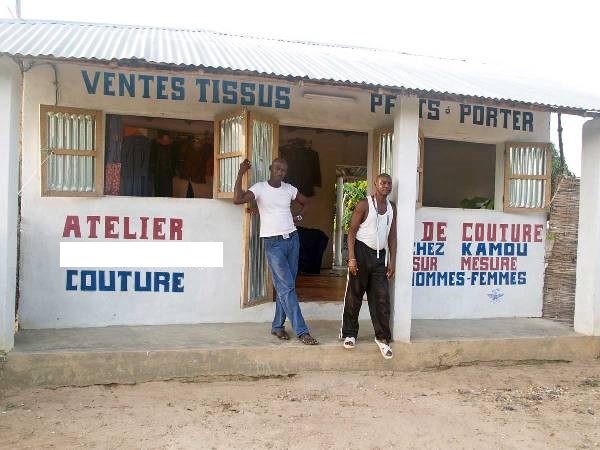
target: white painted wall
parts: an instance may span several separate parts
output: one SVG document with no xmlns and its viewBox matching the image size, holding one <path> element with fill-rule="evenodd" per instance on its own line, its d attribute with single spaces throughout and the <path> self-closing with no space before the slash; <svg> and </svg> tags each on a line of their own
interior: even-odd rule
<svg viewBox="0 0 600 450">
<path fill-rule="evenodd" d="M 216 115 L 241 108 L 238 97 L 238 104 L 224 104 L 223 97 L 219 98 L 219 103 L 213 103 L 212 88 L 207 91 L 206 102 L 199 102 L 199 89 L 195 83 L 196 78 L 252 82 L 291 88 L 291 109 L 284 109 L 272 107 L 248 106 L 248 108 L 276 118 L 283 125 L 333 129 L 366 132 L 392 119 L 381 111 L 370 113 L 370 95 L 362 89 L 346 87 L 335 88 L 296 83 L 257 77 L 244 77 L 229 75 L 205 75 L 201 71 L 184 73 L 167 71 L 152 71 L 148 69 L 133 70 L 125 68 L 112 69 L 99 65 L 60 64 L 58 68 L 59 90 L 59 105 L 96 109 L 106 113 L 125 114 L 212 121 Z M 157 99 L 155 84 L 151 83 L 150 98 L 143 98 L 143 85 L 138 82 L 135 97 L 113 95 L 104 95 L 102 81 L 104 72 L 143 75 L 156 75 L 185 78 L 185 99 L 178 101 L 170 99 Z M 31 100 L 43 93 L 43 101 L 49 104 L 54 104 L 54 95 L 52 69 L 46 65 L 35 67 L 25 77 L 31 81 L 28 91 Z M 96 93 L 92 95 L 87 92 L 81 72 L 82 68 L 92 77 L 96 71 L 101 73 Z M 307 93 L 318 93 L 328 95 L 343 96 L 350 100 L 339 101 L 334 98 L 317 97 L 310 99 L 303 96 Z M 170 94 L 169 85 L 165 93 Z"/>
<path fill-rule="evenodd" d="M 17 249 L 18 209 L 17 211 L 20 128 L 21 108 L 21 76 L 17 65 L 11 60 L 7 58 L 0 58 L 0 209 L 0 352 L 7 352 L 13 347 L 14 337 Z"/>
<path fill-rule="evenodd" d="M 584 124 L 583 129 L 582 166 L 580 193 L 577 269 L 576 278 L 576 291 L 574 325 L 575 331 L 589 335 L 600 335 L 600 292 L 598 282 L 600 275 L 600 262 L 598 256 L 600 249 L 600 119 L 595 119 Z"/>
<path fill-rule="evenodd" d="M 543 298 L 544 251 L 545 241 L 545 213 L 510 214 L 487 210 L 470 210 L 426 207 L 417 209 L 415 227 L 415 243 L 424 242 L 423 222 L 445 222 L 447 226 L 445 232 L 446 240 L 442 241 L 434 237 L 432 243 L 443 242 L 442 255 L 437 257 L 437 272 L 464 272 L 465 282 L 464 286 L 417 286 L 413 284 L 413 318 L 422 319 L 458 318 L 464 319 L 492 317 L 541 317 Z M 462 235 L 464 223 L 501 224 L 522 224 L 537 225 L 543 228 L 542 242 L 527 242 L 527 256 L 516 256 L 516 272 L 525 272 L 525 284 L 504 285 L 506 284 L 482 285 L 476 277 L 473 285 L 469 280 L 475 271 L 461 268 Z M 478 243 L 484 241 L 473 241 L 470 247 L 471 252 L 474 256 Z M 493 243 L 501 243 L 500 233 L 498 234 Z M 499 297 L 492 299 L 494 289 Z M 435 250 L 439 249 L 439 245 L 434 245 Z M 470 226 L 468 236 L 472 235 Z"/>
<path fill-rule="evenodd" d="M 507 141 L 521 141 L 534 142 L 539 141 L 548 142 L 550 135 L 550 114 L 542 112 L 532 112 L 533 118 L 532 131 L 526 130 L 513 130 L 513 123 L 509 122 L 506 129 L 501 118 L 497 123 L 495 128 L 490 121 L 490 126 L 473 124 L 472 115 L 465 117 L 461 124 L 460 103 L 445 101 L 440 101 L 439 109 L 440 113 L 438 120 L 429 118 L 426 106 L 422 106 L 421 129 L 425 136 L 431 138 L 494 144 Z M 525 112 L 518 108 L 513 109 L 507 108 L 512 111 Z M 522 121 L 518 121 L 517 127 L 522 127 Z"/>
<path fill-rule="evenodd" d="M 22 250 L 21 302 L 20 315 L 22 328 L 52 328 L 102 326 L 122 324 L 145 324 L 271 321 L 274 306 L 269 304 L 246 309 L 240 308 L 242 238 L 242 209 L 228 201 L 205 199 L 174 199 L 146 198 L 142 201 L 133 197 L 113 198 L 106 197 L 95 199 L 42 198 L 24 212 Z M 157 268 L 137 269 L 143 272 L 157 270 L 184 272 L 185 293 L 95 292 L 66 291 L 66 268 L 59 268 L 59 242 L 88 241 L 103 241 L 107 239 L 86 239 L 84 230 L 86 215 L 131 216 L 133 224 L 138 216 L 161 217 L 175 217 L 183 219 L 183 241 L 216 241 L 224 243 L 224 267 L 200 269 L 180 268 L 165 269 Z M 323 318 L 338 319 L 340 312 L 340 305 L 313 302 L 301 305 L 307 320 Z M 65 217 L 70 214 L 81 215 L 82 239 L 62 238 Z M 133 230 L 139 231 L 139 225 L 134 225 Z"/>
<path fill-rule="evenodd" d="M 32 68 L 25 76 L 23 177 L 34 179 L 23 191 L 23 212 L 21 298 L 21 322 L 24 328 L 74 327 L 130 324 L 271 321 L 273 312 L 272 304 L 240 310 L 242 208 L 224 200 L 105 197 L 93 198 L 40 198 L 39 104 L 54 104 L 55 97 L 52 70 L 47 64 Z M 65 217 L 70 213 L 80 216 L 93 215 L 175 217 L 184 219 L 184 241 L 224 241 L 224 269 L 182 270 L 185 274 L 185 292 L 180 294 L 75 292 L 66 290 L 66 273 L 59 266 L 59 242 L 75 238 L 62 238 Z M 251 81 L 291 87 L 291 109 L 253 107 L 249 108 L 276 117 L 282 125 L 325 128 L 367 132 L 378 127 L 390 126 L 393 114 L 398 131 L 397 150 L 407 158 L 395 160 L 395 180 L 405 179 L 407 185 L 398 184 L 397 199 L 402 206 L 398 231 L 403 237 L 401 272 L 395 280 L 396 304 L 394 323 L 398 339 L 409 340 L 412 307 L 410 279 L 412 274 L 410 260 L 414 229 L 414 179 L 414 170 L 403 179 L 402 172 L 415 164 L 416 131 L 420 125 L 428 137 L 500 144 L 506 140 L 547 140 L 549 115 L 536 112 L 535 133 L 514 132 L 471 125 L 457 126 L 455 117 L 448 113 L 443 120 L 418 119 L 418 98 L 397 103 L 390 115 L 379 108 L 373 114 L 370 94 L 359 89 L 300 85 L 264 79 Z M 101 85 L 95 95 L 87 94 L 79 65 L 62 64 L 58 67 L 59 105 L 101 110 L 105 113 L 141 115 L 212 121 L 216 115 L 239 107 L 221 103 L 199 102 L 194 90 L 194 74 L 186 75 L 187 98 L 181 101 L 139 97 L 134 98 L 103 95 Z M 311 303 L 302 306 L 307 319 L 339 319 L 342 305 Z M 353 97 L 354 101 L 303 98 L 306 92 Z M 466 302 L 457 309 L 445 309 L 450 316 L 469 316 L 476 307 Z M 493 317 L 497 312 L 492 308 L 478 313 L 482 316 Z M 241 77 L 218 76 L 222 80 L 249 80 Z M 85 69 L 105 71 L 104 67 L 88 65 Z M 439 299 L 433 291 L 430 300 L 433 307 Z M 182 75 L 164 71 L 161 75 Z M 496 220 L 504 220 L 504 215 L 499 214 Z M 499 169 L 503 161 L 496 161 Z"/>
</svg>

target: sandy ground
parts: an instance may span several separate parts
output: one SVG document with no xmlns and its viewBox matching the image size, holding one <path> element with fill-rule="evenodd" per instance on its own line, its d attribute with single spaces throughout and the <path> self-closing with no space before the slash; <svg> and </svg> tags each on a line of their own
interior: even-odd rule
<svg viewBox="0 0 600 450">
<path fill-rule="evenodd" d="M 485 365 L 452 368 L 447 370 L 403 373 L 308 373 L 282 378 L 154 382 L 137 385 L 115 385 L 74 388 L 14 390 L 0 394 L 0 447 L 4 449 L 39 448 L 216 448 L 276 448 L 311 449 L 324 448 L 373 449 L 396 448 L 494 448 L 513 449 L 536 448 L 595 448 L 600 446 L 600 361 L 587 364 L 556 364 L 511 366 Z"/>
</svg>

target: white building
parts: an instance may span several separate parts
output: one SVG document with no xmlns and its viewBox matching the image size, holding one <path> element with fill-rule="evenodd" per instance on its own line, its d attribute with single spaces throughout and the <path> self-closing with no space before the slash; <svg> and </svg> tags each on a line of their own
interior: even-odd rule
<svg viewBox="0 0 600 450">
<path fill-rule="evenodd" d="M 409 341 L 411 318 L 541 317 L 546 216 L 550 194 L 550 112 L 595 116 L 600 109 L 600 100 L 478 65 L 383 51 L 241 37 L 198 31 L 34 21 L 0 21 L 0 178 L 4 193 L 0 198 L 0 351 L 12 349 L 16 298 L 20 326 L 24 329 L 221 322 L 266 322 L 272 320 L 272 292 L 253 214 L 230 201 L 239 162 L 247 155 L 255 164 L 248 183 L 264 179 L 270 159 L 284 154 L 313 201 L 303 226 L 329 237 L 320 261 L 321 267 L 332 266 L 336 170 L 348 166 L 365 168 L 370 186 L 374 173 L 391 172 L 398 211 L 397 272 L 393 282 L 394 339 Z M 594 119 L 584 129 L 579 266 L 575 330 L 588 334 L 600 335 L 600 294 L 596 289 L 599 272 L 595 257 L 600 226 L 600 124 Z M 302 304 L 306 319 L 340 319 L 339 278 L 323 275 L 298 280 L 299 290 L 315 280 L 332 296 Z M 172 160 L 150 152 L 158 130 L 166 130 L 185 149 Z M 463 209 L 460 205 L 479 197 L 490 209 Z M 169 185 L 155 183 L 161 176 Z"/>
</svg>

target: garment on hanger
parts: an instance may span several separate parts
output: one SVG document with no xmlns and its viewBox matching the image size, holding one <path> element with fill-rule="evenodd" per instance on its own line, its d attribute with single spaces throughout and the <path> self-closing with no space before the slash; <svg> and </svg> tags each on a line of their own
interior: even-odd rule
<svg viewBox="0 0 600 450">
<path fill-rule="evenodd" d="M 120 175 L 121 183 L 121 195 L 130 196 L 151 196 L 150 169 L 151 141 L 141 134 L 126 136 L 123 140 L 121 160 L 121 171 Z"/>
<path fill-rule="evenodd" d="M 120 187 L 122 143 L 123 137 L 123 126 L 121 117 L 114 115 L 107 115 L 106 140 L 105 169 L 104 167 L 104 194 L 109 195 L 120 195 L 121 191 Z"/>
<path fill-rule="evenodd" d="M 105 163 L 121 163 L 121 158 L 123 135 L 123 128 L 122 117 L 115 115 L 107 115 L 106 142 L 106 150 Z"/>
<path fill-rule="evenodd" d="M 314 186 L 321 187 L 321 176 L 319 156 L 317 152 L 303 139 L 299 138 L 289 139 L 288 143 L 279 148 L 279 153 L 288 163 L 288 172 L 284 181 L 296 187 L 305 196 L 310 197 L 315 195 Z"/>
<path fill-rule="evenodd" d="M 175 167 L 178 156 L 178 144 L 174 142 L 164 144 L 154 139 L 151 148 L 151 156 L 150 169 L 153 176 L 154 183 L 154 196 L 161 197 L 173 197 L 173 192 L 172 184 L 175 171 Z"/>
<path fill-rule="evenodd" d="M 196 136 L 182 143 L 181 150 L 178 154 L 178 158 L 176 166 L 176 172 L 177 176 L 186 180 L 190 180 L 196 183 L 207 183 L 207 176 L 212 175 L 213 157 L 212 144 L 212 140 L 208 141 L 202 138 Z"/>
</svg>

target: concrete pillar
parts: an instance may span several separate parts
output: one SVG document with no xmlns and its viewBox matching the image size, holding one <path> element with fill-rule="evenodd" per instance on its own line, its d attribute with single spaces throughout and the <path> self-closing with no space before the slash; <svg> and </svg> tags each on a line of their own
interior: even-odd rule
<svg viewBox="0 0 600 450">
<path fill-rule="evenodd" d="M 368 142 L 367 165 L 367 195 L 371 195 L 373 192 L 373 183 L 374 181 L 372 176 L 373 172 L 375 147 L 374 138 L 374 133 L 372 130 L 368 132 Z"/>
<path fill-rule="evenodd" d="M 343 202 L 344 198 L 344 178 L 341 176 L 337 178 L 336 201 L 336 219 L 335 242 L 335 252 L 334 265 L 337 267 L 341 267 L 345 265 L 342 259 L 342 252 L 344 237 L 343 222 L 344 206 Z"/>
<path fill-rule="evenodd" d="M 600 118 L 585 123 L 583 127 L 582 146 L 579 225 L 578 230 L 578 251 L 576 275 L 576 291 L 574 325 L 575 331 L 588 335 L 600 336 L 600 260 L 598 256 L 600 252 Z"/>
<path fill-rule="evenodd" d="M 14 346 L 14 331 L 16 287 L 18 208 L 17 204 L 18 192 L 19 149 L 20 141 L 21 94 L 21 76 L 17 65 L 11 60 L 7 58 L 0 58 L 0 353 L 9 351 Z"/>
<path fill-rule="evenodd" d="M 392 283 L 392 319 L 394 341 L 410 342 L 410 338 L 412 315 L 412 262 L 415 222 L 415 206 L 417 195 L 416 189 L 419 146 L 418 140 L 419 122 L 418 98 L 407 98 L 401 97 L 398 105 L 395 109 L 393 145 L 392 149 L 393 167 L 392 173 L 394 186 L 392 197 L 397 206 L 397 246 L 396 273 Z"/>
</svg>

